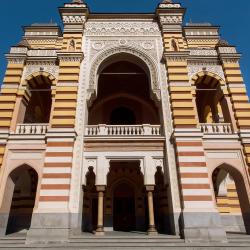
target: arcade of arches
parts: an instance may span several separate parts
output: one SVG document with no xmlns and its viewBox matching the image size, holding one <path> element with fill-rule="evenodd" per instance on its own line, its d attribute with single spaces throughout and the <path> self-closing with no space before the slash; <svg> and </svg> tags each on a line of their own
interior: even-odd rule
<svg viewBox="0 0 250 250">
<path fill-rule="evenodd" d="M 139 166 L 139 161 L 111 161 L 109 172 L 107 176 L 107 187 L 103 189 L 104 199 L 103 224 L 104 230 L 119 231 L 139 231 L 146 232 L 151 229 L 155 233 L 155 229 L 160 233 L 171 233 L 167 192 L 167 187 L 164 183 L 163 173 L 161 167 L 158 168 L 155 174 L 155 186 L 151 189 L 147 189 L 144 184 L 144 178 Z M 92 168 L 90 168 L 86 176 L 86 186 L 84 187 L 83 216 L 83 231 L 92 232 L 98 229 L 98 192 L 95 183 L 95 175 Z M 150 222 L 150 218 L 149 203 L 151 193 L 153 198 L 153 222 Z"/>
</svg>

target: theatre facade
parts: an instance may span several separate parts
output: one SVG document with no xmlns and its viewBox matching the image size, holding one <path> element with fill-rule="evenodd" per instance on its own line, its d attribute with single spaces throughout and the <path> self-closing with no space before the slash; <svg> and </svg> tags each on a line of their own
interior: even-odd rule
<svg viewBox="0 0 250 250">
<path fill-rule="evenodd" d="M 12 47 L 6 56 L 8 64 L 1 89 L 0 103 L 0 236 L 23 232 L 28 242 L 67 241 L 71 235 L 80 235 L 86 232 L 101 236 L 114 231 L 129 232 L 139 232 L 151 235 L 179 235 L 188 242 L 202 241 L 227 242 L 227 232 L 250 232 L 250 106 L 239 64 L 240 56 L 235 47 L 222 40 L 219 34 L 219 27 L 206 23 L 183 23 L 185 10 L 179 3 L 163 0 L 152 14 L 111 14 L 91 13 L 87 5 L 79 0 L 73 0 L 59 9 L 63 24 L 63 31 L 54 23 L 24 26 L 24 34 L 20 43 Z"/>
</svg>

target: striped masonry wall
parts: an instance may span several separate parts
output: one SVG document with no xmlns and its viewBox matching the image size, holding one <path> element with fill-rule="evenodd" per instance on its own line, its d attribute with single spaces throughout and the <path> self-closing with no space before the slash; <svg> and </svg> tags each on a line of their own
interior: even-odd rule
<svg viewBox="0 0 250 250">
<path fill-rule="evenodd" d="M 48 135 L 46 152 L 39 202 L 39 208 L 44 209 L 58 208 L 67 209 L 69 200 L 70 192 L 71 175 L 73 159 L 74 137 L 67 137 L 67 132 L 75 128 L 75 121 L 77 102 L 77 96 L 80 71 L 81 59 L 80 55 L 76 55 L 76 51 L 81 51 L 82 39 L 82 33 L 69 33 L 71 34 L 64 33 L 62 47 L 62 53 L 59 57 L 59 75 L 56 88 L 52 113 L 51 130 L 52 136 Z M 69 42 L 74 39 L 75 51 L 71 51 Z M 53 132 L 56 132 L 60 133 L 59 139 L 58 136 L 53 138 Z"/>
<path fill-rule="evenodd" d="M 175 128 L 193 128 L 197 126 L 197 120 L 195 114 L 195 109 L 193 100 L 192 89 L 191 85 L 189 82 L 187 64 L 187 60 L 182 60 L 176 61 L 169 58 L 166 63 L 167 67 L 169 85 L 169 89 L 173 119 L 173 124 Z"/>
<path fill-rule="evenodd" d="M 196 139 L 184 140 L 176 138 L 176 144 L 177 158 L 179 169 L 179 176 L 181 188 L 182 189 L 183 205 L 186 208 L 193 208 L 191 209 L 200 208 L 213 208 L 214 204 L 212 196 L 210 181 L 207 168 L 206 163 L 203 146 L 201 139 Z"/>
<path fill-rule="evenodd" d="M 228 84 L 228 89 L 231 99 L 233 106 L 235 116 L 238 128 L 241 130 L 245 130 L 249 132 L 250 130 L 250 117 L 249 115 L 250 111 L 250 107 L 249 98 L 247 94 L 246 86 L 245 86 L 241 72 L 239 63 L 237 62 L 230 62 L 224 61 L 222 66 L 223 66 L 224 73 L 226 78 L 227 86 Z M 245 153 L 247 162 L 250 166 L 250 143 L 243 143 Z"/>
<path fill-rule="evenodd" d="M 70 139 L 63 138 L 61 139 L 56 139 L 48 138 L 48 140 L 45 157 L 45 162 L 44 166 L 40 193 L 39 204 L 39 208 L 45 209 L 48 208 L 63 208 L 67 206 L 69 199 L 70 188 L 71 176 L 72 165 L 73 159 L 73 150 L 74 142 Z"/>
<path fill-rule="evenodd" d="M 20 84 L 23 71 L 24 67 L 24 62 L 19 62 L 21 63 L 15 62 L 16 63 L 9 62 L 7 66 L 7 68 L 1 89 L 0 102 L 0 130 L 8 131 L 11 125 L 11 122 L 15 106 L 16 98 L 17 98 L 18 90 Z M 2 165 L 5 151 L 5 144 L 0 144 L 0 165 Z"/>
</svg>

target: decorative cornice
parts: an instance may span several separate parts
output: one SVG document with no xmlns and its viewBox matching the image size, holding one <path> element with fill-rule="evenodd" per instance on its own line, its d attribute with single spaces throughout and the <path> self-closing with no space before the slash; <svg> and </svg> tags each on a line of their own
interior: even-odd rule
<svg viewBox="0 0 250 250">
<path fill-rule="evenodd" d="M 81 52 L 58 52 L 57 55 L 59 60 L 62 61 L 70 62 L 70 61 L 74 62 L 75 61 L 80 61 L 80 63 L 83 59 L 83 53 Z"/>
<path fill-rule="evenodd" d="M 189 55 L 189 51 L 183 51 L 179 52 L 164 52 L 164 58 L 169 61 L 185 61 L 187 60 Z"/>
<path fill-rule="evenodd" d="M 219 55 L 219 59 L 220 57 L 221 61 L 228 63 L 236 63 L 240 60 L 241 54 L 237 53 L 236 48 L 233 46 L 227 46 L 229 47 L 222 46 L 224 47 L 219 47 L 218 46 L 217 51 Z"/>
</svg>

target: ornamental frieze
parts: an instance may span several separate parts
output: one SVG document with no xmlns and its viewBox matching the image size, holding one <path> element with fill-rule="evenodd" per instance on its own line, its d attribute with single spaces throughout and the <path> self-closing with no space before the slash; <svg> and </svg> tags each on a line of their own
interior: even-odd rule
<svg viewBox="0 0 250 250">
<path fill-rule="evenodd" d="M 161 35 L 159 27 L 157 23 L 155 22 L 133 22 L 129 21 L 131 22 L 87 22 L 85 28 L 85 35 L 88 36 L 96 36 L 100 35 L 105 36 L 117 36 L 115 35 L 121 36 L 126 35 L 126 36 L 155 35 Z"/>
</svg>

